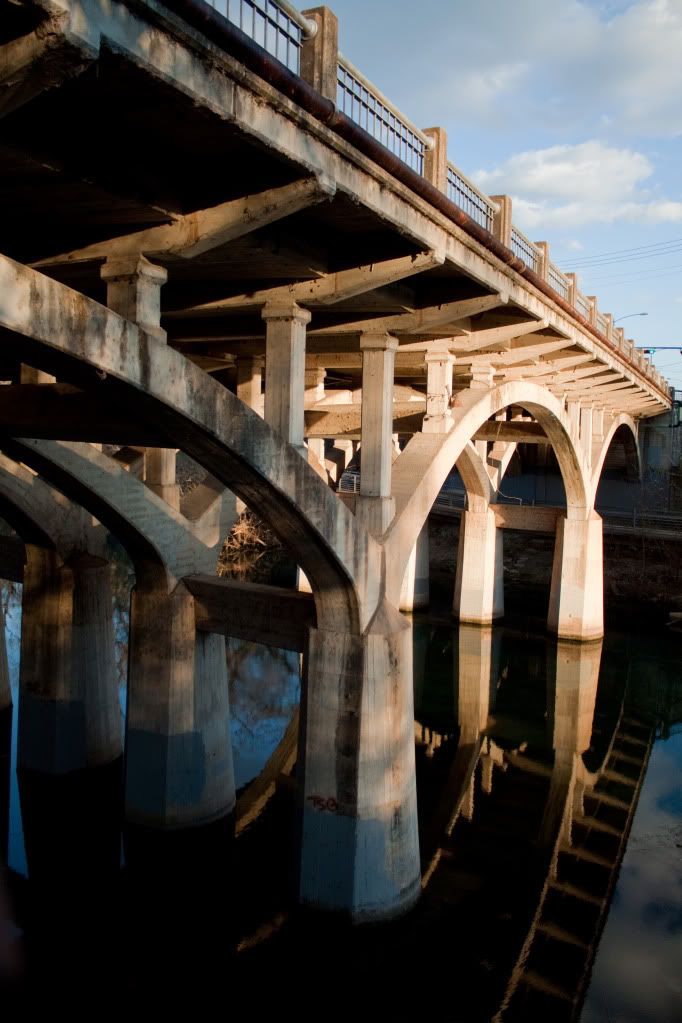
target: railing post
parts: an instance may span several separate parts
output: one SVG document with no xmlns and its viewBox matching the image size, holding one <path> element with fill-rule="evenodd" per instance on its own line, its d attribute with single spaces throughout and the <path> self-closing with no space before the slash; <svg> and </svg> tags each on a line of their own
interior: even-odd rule
<svg viewBox="0 0 682 1023">
<path fill-rule="evenodd" d="M 509 248 L 511 244 L 512 218 L 512 201 L 510 197 L 506 195 L 495 195 L 490 197 L 493 202 L 498 206 L 498 210 L 493 217 L 493 236 L 504 245 Z"/>
<path fill-rule="evenodd" d="M 606 336 L 609 340 L 613 340 L 613 318 L 612 314 L 608 313 L 603 315 L 607 322 Z"/>
<path fill-rule="evenodd" d="M 534 243 L 538 250 L 539 254 L 537 273 L 542 279 L 546 280 L 548 279 L 549 257 L 549 244 L 545 241 L 538 241 Z"/>
<path fill-rule="evenodd" d="M 437 127 L 424 129 L 423 133 L 434 142 L 433 149 L 427 149 L 424 154 L 424 178 L 442 192 L 447 195 L 448 186 L 447 157 L 447 134 L 444 128 Z"/>
<path fill-rule="evenodd" d="M 568 279 L 569 285 L 568 284 L 569 291 L 568 300 L 570 305 L 572 305 L 575 309 L 577 306 L 577 295 L 578 291 L 577 274 L 570 272 L 565 274 L 566 278 Z"/>
<path fill-rule="evenodd" d="M 585 296 L 590 305 L 589 322 L 592 326 L 596 326 L 597 310 L 597 300 L 596 296 Z"/>
<path fill-rule="evenodd" d="M 338 18 L 326 5 L 303 11 L 304 16 L 317 24 L 317 31 L 313 37 L 304 41 L 301 47 L 300 70 L 301 77 L 326 98 L 336 103 L 338 71 Z"/>
</svg>

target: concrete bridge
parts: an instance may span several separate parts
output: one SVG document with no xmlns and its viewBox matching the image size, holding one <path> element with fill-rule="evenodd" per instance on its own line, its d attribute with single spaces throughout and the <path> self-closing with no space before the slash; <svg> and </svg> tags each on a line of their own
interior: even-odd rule
<svg viewBox="0 0 682 1023">
<path fill-rule="evenodd" d="M 548 627 L 564 640 L 596 640 L 603 633 L 601 523 L 593 502 L 609 446 L 622 443 L 636 473 L 638 423 L 671 407 L 667 384 L 595 303 L 551 263 L 547 244 L 530 242 L 513 224 L 509 197 L 486 197 L 448 161 L 443 130 L 418 130 L 338 52 L 336 17 L 325 7 L 300 15 L 287 4 L 231 3 L 230 19 L 201 0 L 0 0 L 0 161 L 4 220 L 0 276 L 2 509 L 25 545 L 20 747 L 26 768 L 67 772 L 120 755 L 111 724 L 112 695 L 108 531 L 124 545 L 134 566 L 125 762 L 127 821 L 141 828 L 198 827 L 230 816 L 235 806 L 223 637 L 236 636 L 302 651 L 304 680 L 297 775 L 300 824 L 299 901 L 361 920 L 387 918 L 410 908 L 420 891 L 414 771 L 411 628 L 403 614 L 427 595 L 426 525 L 430 509 L 455 465 L 468 488 L 452 610 L 461 621 L 484 626 L 503 613 L 501 530 L 550 528 L 557 534 Z M 308 581 L 312 596 L 215 579 L 219 548 L 237 509 L 235 498 L 258 514 L 287 546 Z M 520 443 L 551 448 L 564 476 L 565 508 L 503 508 L 496 498 L 510 457 Z M 182 502 L 174 465 L 180 449 L 208 473 L 201 487 Z M 358 493 L 340 500 L 333 486 L 359 443 L 362 463 Z"/>
</svg>

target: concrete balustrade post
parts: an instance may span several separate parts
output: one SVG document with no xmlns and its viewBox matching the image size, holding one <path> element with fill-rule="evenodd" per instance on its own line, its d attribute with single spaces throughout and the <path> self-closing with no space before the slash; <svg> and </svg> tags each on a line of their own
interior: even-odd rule
<svg viewBox="0 0 682 1023">
<path fill-rule="evenodd" d="M 235 807 L 235 791 L 230 732 L 227 671 L 224 636 L 196 631 L 194 599 L 181 582 L 172 592 L 143 580 L 134 588 L 131 604 L 130 657 L 125 778 L 125 812 L 128 825 L 156 829 L 175 829 L 206 824 L 228 816 Z"/>
<path fill-rule="evenodd" d="M 536 273 L 546 281 L 548 277 L 549 259 L 549 243 L 545 241 L 538 241 L 534 243 L 538 250 L 539 256 L 538 267 Z"/>
<path fill-rule="evenodd" d="M 424 178 L 446 195 L 448 190 L 448 177 L 447 134 L 444 128 L 437 127 L 424 129 L 423 134 L 432 140 L 433 147 L 425 150 L 423 174 Z"/>
<path fill-rule="evenodd" d="M 312 38 L 304 40 L 301 49 L 300 73 L 302 78 L 326 98 L 336 103 L 337 95 L 339 44 L 338 43 L 338 18 L 326 5 L 302 11 L 303 15 L 317 24 L 317 30 Z"/>
<path fill-rule="evenodd" d="M 393 392 L 395 353 L 398 347 L 398 340 L 386 333 L 365 333 L 360 336 L 360 346 L 362 353 L 361 468 L 361 487 L 356 506 L 356 515 L 371 532 L 381 536 L 394 516 L 395 506 L 391 493 L 391 470 L 393 454 L 392 436 L 393 422 Z"/>
<path fill-rule="evenodd" d="M 496 527 L 494 512 L 489 508 L 484 511 L 465 511 L 461 516 L 453 613 L 461 622 L 484 625 L 504 615 L 503 560 L 502 531 Z"/>
<path fill-rule="evenodd" d="M 267 304 L 261 312 L 266 324 L 265 398 L 264 407 L 266 422 L 281 434 L 286 441 L 299 449 L 307 459 L 304 443 L 304 404 L 306 327 L 311 317 L 310 313 L 293 302 L 286 305 Z"/>
<path fill-rule="evenodd" d="M 603 637 L 603 562 L 602 519 L 594 512 L 587 520 L 559 518 L 557 524 L 552 576 L 548 622 L 549 629 L 563 639 L 582 640 L 597 639 Z"/>
<path fill-rule="evenodd" d="M 499 209 L 493 214 L 493 236 L 504 245 L 508 248 L 511 246 L 512 220 L 512 201 L 510 197 L 506 195 L 494 195 L 490 197 Z"/>
<path fill-rule="evenodd" d="M 311 629 L 305 662 L 304 711 L 300 746 L 303 777 L 300 793 L 302 834 L 298 897 L 303 905 L 344 914 L 355 921 L 384 920 L 404 912 L 416 902 L 420 893 L 420 870 L 416 799 L 412 675 L 412 630 L 405 618 L 384 600 L 367 630 L 361 636 Z"/>
</svg>

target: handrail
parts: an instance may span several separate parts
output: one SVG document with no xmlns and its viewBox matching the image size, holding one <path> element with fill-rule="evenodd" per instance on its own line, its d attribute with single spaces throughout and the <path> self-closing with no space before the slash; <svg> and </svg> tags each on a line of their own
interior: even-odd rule
<svg viewBox="0 0 682 1023">
<path fill-rule="evenodd" d="M 569 300 L 570 290 L 570 285 L 569 280 L 559 269 L 554 263 L 549 262 L 547 269 L 548 280 L 551 285 L 565 300 Z"/>
<path fill-rule="evenodd" d="M 511 234 L 511 249 L 513 253 L 525 263 L 536 273 L 540 263 L 540 250 L 514 225 L 512 225 Z"/>
<path fill-rule="evenodd" d="M 498 212 L 500 207 L 488 196 L 474 185 L 452 162 L 448 160 L 447 169 L 447 196 L 471 217 L 488 231 L 492 232 L 494 215 Z"/>
</svg>

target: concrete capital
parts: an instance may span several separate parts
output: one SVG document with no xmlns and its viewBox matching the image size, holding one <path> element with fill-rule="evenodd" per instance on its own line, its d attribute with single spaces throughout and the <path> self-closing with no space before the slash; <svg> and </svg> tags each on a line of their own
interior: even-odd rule
<svg viewBox="0 0 682 1023">
<path fill-rule="evenodd" d="M 276 303 L 269 303 L 264 306 L 261 313 L 262 319 L 267 322 L 272 321 L 293 321 L 305 326 L 310 322 L 311 314 L 308 310 L 302 308 L 297 303 L 293 301 L 289 303 L 282 302 Z"/>
<path fill-rule="evenodd" d="M 107 259 L 101 268 L 100 275 L 103 280 L 110 282 L 139 278 L 143 278 L 160 286 L 166 283 L 168 276 L 167 270 L 150 262 L 143 254 L 127 257 Z"/>
<path fill-rule="evenodd" d="M 425 355 L 425 362 L 427 365 L 432 364 L 454 365 L 455 361 L 455 357 L 446 349 L 436 349 L 427 351 Z"/>
<path fill-rule="evenodd" d="M 378 333 L 364 332 L 360 334 L 360 350 L 369 350 L 397 351 L 399 344 L 398 339 L 387 333 Z"/>
</svg>

